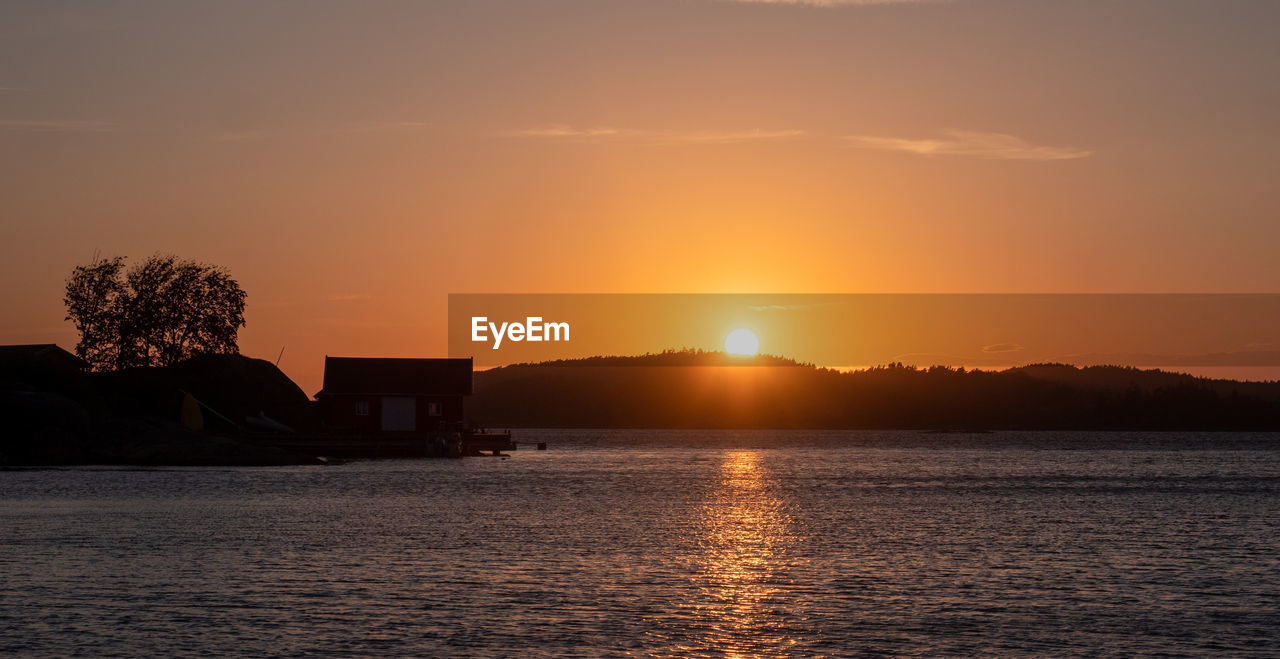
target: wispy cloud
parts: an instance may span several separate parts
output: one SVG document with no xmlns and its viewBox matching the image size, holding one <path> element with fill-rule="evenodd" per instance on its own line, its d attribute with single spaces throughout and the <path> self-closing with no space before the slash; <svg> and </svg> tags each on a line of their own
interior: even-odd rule
<svg viewBox="0 0 1280 659">
<path fill-rule="evenodd" d="M 652 141 L 672 143 L 728 143 L 763 140 L 776 140 L 800 137 L 804 135 L 805 131 L 794 129 L 779 130 L 716 131 L 699 131 L 679 133 L 655 133 L 651 135 Z"/>
<path fill-rule="evenodd" d="M 0 119 L 0 130 L 35 132 L 93 132 L 110 130 L 116 127 L 115 123 L 95 120 L 47 120 L 25 119 Z"/>
<path fill-rule="evenodd" d="M 726 0 L 730 2 L 757 4 L 789 5 L 832 8 L 832 7 L 886 5 L 901 4 L 941 4 L 950 2 L 953 0 Z"/>
<path fill-rule="evenodd" d="M 360 123 L 353 125 L 350 129 L 351 132 L 367 132 L 382 131 L 405 130 L 415 130 L 427 128 L 433 126 L 429 122 L 405 120 L 400 121 L 381 121 Z"/>
<path fill-rule="evenodd" d="M 844 305 L 844 302 L 826 302 L 824 303 L 794 304 L 782 304 L 750 305 L 748 308 L 753 311 L 759 312 L 780 311 L 798 311 Z"/>
<path fill-rule="evenodd" d="M 68 325 L 46 325 L 42 326 L 30 326 L 0 327 L 0 332 L 14 337 L 21 336 L 25 337 L 30 336 L 40 337 L 46 335 L 63 335 L 74 334 L 76 330 Z"/>
<path fill-rule="evenodd" d="M 996 343 L 998 344 L 987 345 L 982 347 L 982 352 L 986 354 L 993 354 L 1017 352 L 1022 352 L 1025 348 L 1021 345 L 1014 343 Z"/>
<path fill-rule="evenodd" d="M 595 128 L 577 128 L 565 125 L 551 125 L 547 126 L 510 131 L 509 135 L 520 137 L 547 138 L 585 138 L 602 137 L 618 135 L 621 131 L 617 129 L 601 127 Z"/>
<path fill-rule="evenodd" d="M 768 305 L 750 305 L 748 308 L 753 311 L 759 312 L 774 311 L 789 311 L 807 309 L 811 305 L 795 305 L 772 304 Z"/>
<path fill-rule="evenodd" d="M 887 362 L 901 362 L 905 364 L 924 367 L 936 365 L 955 367 L 962 366 L 968 368 L 992 368 L 1007 367 L 1019 363 L 1019 361 L 1007 356 L 1002 356 L 998 353 L 981 356 L 963 356 L 935 353 L 904 353 L 889 358 Z"/>
<path fill-rule="evenodd" d="M 749 130 L 733 131 L 715 130 L 669 131 L 627 129 L 608 127 L 576 127 L 560 124 L 510 131 L 506 135 L 512 137 L 572 140 L 576 141 L 599 140 L 630 141 L 660 144 L 710 144 L 785 139 L 803 136 L 805 132 L 797 129 L 774 130 Z"/>
<path fill-rule="evenodd" d="M 1166 354 L 1144 353 L 1081 353 L 1053 356 L 1050 361 L 1069 363 L 1079 366 L 1096 365 L 1128 365 L 1145 367 L 1196 366 L 1280 366 L 1280 350 L 1248 350 L 1246 351 L 1227 351 L 1207 353 L 1184 353 Z"/>
<path fill-rule="evenodd" d="M 331 303 L 344 303 L 366 301 L 374 299 L 372 295 L 360 293 L 340 293 L 325 296 L 303 297 L 296 297 L 262 300 L 255 302 L 255 308 L 272 308 L 323 307 Z M 327 317 L 326 322 L 335 320 Z"/>
<path fill-rule="evenodd" d="M 253 127 L 216 130 L 208 134 L 208 139 L 219 142 L 242 142 L 269 139 L 294 137 L 299 138 L 313 138 L 355 134 L 367 134 L 398 131 L 420 131 L 433 127 L 430 122 L 406 120 L 393 120 L 389 121 L 374 121 L 340 124 L 327 127 L 283 126 L 272 126 L 264 128 Z"/>
<path fill-rule="evenodd" d="M 945 132 L 944 137 L 931 139 L 918 139 L 862 135 L 846 136 L 848 143 L 858 148 L 898 151 L 925 156 L 965 156 L 992 159 L 1044 161 L 1078 159 L 1090 156 L 1093 152 L 1079 148 L 1035 145 L 1021 138 L 1009 134 L 963 131 L 954 131 Z"/>
<path fill-rule="evenodd" d="M 318 317 L 314 319 L 315 323 L 329 326 L 350 328 L 367 329 L 379 329 L 399 327 L 404 327 L 406 323 L 393 321 L 375 320 L 360 318 L 338 317 Z"/>
<path fill-rule="evenodd" d="M 240 142 L 256 140 L 266 137 L 268 133 L 261 130 L 237 130 L 235 131 L 223 131 L 215 133 L 211 137 L 214 141 L 223 142 Z"/>
<path fill-rule="evenodd" d="M 951 130 L 939 138 L 919 139 L 865 135 L 851 135 L 840 138 L 844 144 L 858 148 L 897 151 L 926 156 L 964 156 L 993 159 L 1042 161 L 1078 159 L 1092 155 L 1092 151 L 1068 146 L 1046 146 L 1033 144 L 1010 134 Z M 581 127 L 563 124 L 554 124 L 502 132 L 504 137 L 581 142 L 596 141 L 628 142 L 671 145 L 716 144 L 793 139 L 810 135 L 799 129 L 755 130 L 692 130 L 686 131 L 634 129 L 605 126 Z"/>
</svg>

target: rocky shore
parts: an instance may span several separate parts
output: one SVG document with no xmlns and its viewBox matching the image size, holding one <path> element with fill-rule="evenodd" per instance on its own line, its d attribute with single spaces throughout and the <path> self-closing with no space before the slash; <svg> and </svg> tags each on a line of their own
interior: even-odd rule
<svg viewBox="0 0 1280 659">
<path fill-rule="evenodd" d="M 312 403 L 302 390 L 270 362 L 236 355 L 207 355 L 168 368 L 141 368 L 106 374 L 39 368 L 6 368 L 0 375 L 0 418 L 4 426 L 0 441 L 0 466 L 67 465 L 181 465 L 186 466 L 310 464 L 317 458 L 263 445 L 246 430 L 245 420 L 266 418 L 302 431 L 314 426 Z"/>
</svg>

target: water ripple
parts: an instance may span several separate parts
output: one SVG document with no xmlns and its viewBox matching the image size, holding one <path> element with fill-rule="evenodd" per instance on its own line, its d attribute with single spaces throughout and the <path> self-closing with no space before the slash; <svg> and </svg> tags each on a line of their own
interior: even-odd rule
<svg viewBox="0 0 1280 659">
<path fill-rule="evenodd" d="M 1273 435 L 1229 435 L 1212 447 L 1199 435 L 1084 434 L 939 436 L 885 433 L 765 433 L 542 431 L 524 437 L 551 442 L 551 452 L 520 452 L 511 460 L 354 463 L 332 467 L 143 470 L 92 469 L 0 472 L 0 651 L 46 656 L 228 654 L 737 657 L 742 656 L 1199 654 L 1272 657 L 1280 639 L 1280 451 Z"/>
</svg>

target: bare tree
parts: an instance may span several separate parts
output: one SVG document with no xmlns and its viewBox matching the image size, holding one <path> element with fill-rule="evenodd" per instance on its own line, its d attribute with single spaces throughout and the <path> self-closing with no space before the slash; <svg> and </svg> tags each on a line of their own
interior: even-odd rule
<svg viewBox="0 0 1280 659">
<path fill-rule="evenodd" d="M 73 321 L 81 336 L 75 351 L 96 370 L 112 370 L 139 366 L 172 365 L 196 355 L 212 353 L 236 353 L 238 329 L 245 326 L 244 314 L 246 294 L 224 268 L 181 259 L 170 255 L 156 255 L 126 270 L 123 257 L 103 259 L 73 269 L 66 288 L 67 319 Z"/>
</svg>

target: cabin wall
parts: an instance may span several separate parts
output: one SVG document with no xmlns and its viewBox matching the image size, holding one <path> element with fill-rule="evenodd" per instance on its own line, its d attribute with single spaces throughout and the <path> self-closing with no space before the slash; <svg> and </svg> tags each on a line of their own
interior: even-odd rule
<svg viewBox="0 0 1280 659">
<path fill-rule="evenodd" d="M 322 419 L 327 430 L 338 432 L 367 433 L 380 432 L 381 422 L 381 397 L 364 395 L 323 396 L 319 401 L 322 412 Z M 368 415 L 361 415 L 356 412 L 361 403 L 368 409 Z"/>
<path fill-rule="evenodd" d="M 453 396 L 423 396 L 418 399 L 418 420 L 432 424 L 431 429 L 440 424 L 450 425 L 460 423 L 463 419 L 464 412 L 463 407 L 463 397 L 459 395 Z M 437 416 L 430 415 L 430 403 L 439 403 L 441 413 Z"/>
<path fill-rule="evenodd" d="M 382 433 L 383 402 L 384 396 L 376 395 L 345 394 L 325 396 L 320 399 L 321 414 L 326 430 L 342 433 L 377 434 Z M 459 395 L 449 396 L 414 396 L 415 404 L 416 427 L 414 432 L 427 432 L 450 428 L 461 422 L 464 414 L 463 397 Z M 368 414 L 363 416 L 357 413 L 361 404 L 367 406 Z M 439 415 L 431 415 L 433 403 L 438 404 Z"/>
</svg>

